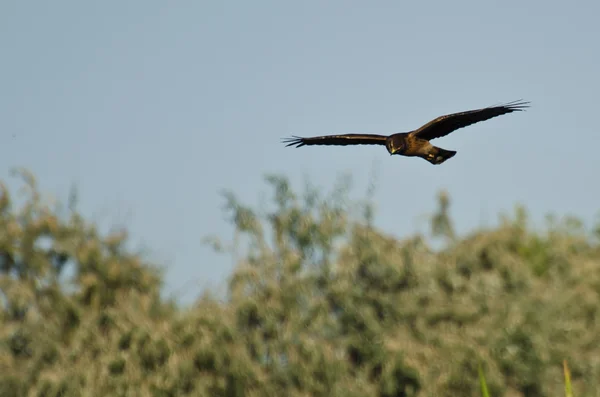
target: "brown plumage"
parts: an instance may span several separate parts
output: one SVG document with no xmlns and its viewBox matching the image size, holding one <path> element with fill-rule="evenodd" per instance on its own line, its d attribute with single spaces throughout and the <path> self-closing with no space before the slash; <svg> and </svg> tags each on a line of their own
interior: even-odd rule
<svg viewBox="0 0 600 397">
<path fill-rule="evenodd" d="M 502 105 L 494 106 L 440 116 L 417 129 L 406 133 L 397 133 L 389 136 L 368 134 L 351 134 L 323 136 L 306 138 L 298 137 L 287 138 L 283 141 L 289 146 L 301 147 L 307 145 L 384 145 L 391 155 L 395 154 L 412 157 L 416 156 L 424 159 L 433 164 L 441 164 L 455 155 L 456 151 L 442 149 L 431 144 L 429 140 L 445 136 L 458 129 L 505 114 L 517 111 L 521 111 L 528 107 L 529 102 L 515 101 Z"/>
</svg>

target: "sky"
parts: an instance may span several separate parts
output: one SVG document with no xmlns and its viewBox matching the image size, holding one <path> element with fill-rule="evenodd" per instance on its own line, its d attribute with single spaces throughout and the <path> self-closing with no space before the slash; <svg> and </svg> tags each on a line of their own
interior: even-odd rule
<svg viewBox="0 0 600 397">
<path fill-rule="evenodd" d="M 542 220 L 546 213 L 571 214 L 593 223 L 600 210 L 598 105 L 600 54 L 598 49 L 600 1 L 483 1 L 472 0 L 403 2 L 397 1 L 189 1 L 169 2 L 153 0 L 86 2 L 76 1 L 32 2 L 4 0 L 0 4 L 0 180 L 15 190 L 21 183 L 8 172 L 14 167 L 25 167 L 34 173 L 42 191 L 65 200 L 72 185 L 77 186 L 80 211 L 90 220 L 109 225 L 126 225 L 136 243 L 145 246 L 165 269 L 165 292 L 185 303 L 193 301 L 205 287 L 222 289 L 234 265 L 231 259 L 202 244 L 203 237 L 213 234 L 230 241 L 233 231 L 223 212 L 222 189 L 232 190 L 243 202 L 255 206 L 269 191 L 263 176 L 272 173 L 286 175 L 300 191 L 306 179 L 327 191 L 342 174 L 352 175 L 354 197 L 364 197 L 371 174 L 376 174 L 375 224 L 388 234 L 401 237 L 427 229 L 422 217 L 435 209 L 437 192 L 445 188 L 451 196 L 451 212 L 458 230 L 465 233 L 483 224 L 495 224 L 500 212 L 512 213 L 516 203 L 524 204 L 534 219 Z M 502 116 L 458 131 L 433 143 L 459 153 L 439 167 L 420 159 L 389 156 L 385 148 L 374 146 L 285 148 L 280 139 L 291 135 L 310 136 L 344 133 L 388 134 L 412 130 L 440 115 L 517 100 L 532 101 L 530 110 Z"/>
</svg>

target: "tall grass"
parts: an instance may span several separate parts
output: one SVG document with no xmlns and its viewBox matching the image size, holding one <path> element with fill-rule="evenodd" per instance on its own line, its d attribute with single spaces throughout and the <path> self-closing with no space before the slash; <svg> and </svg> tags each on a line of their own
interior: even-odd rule
<svg viewBox="0 0 600 397">
<path fill-rule="evenodd" d="M 573 397 L 570 373 L 566 359 L 563 362 L 563 367 L 565 382 L 565 397 Z M 485 377 L 480 364 L 478 367 L 478 372 L 481 390 L 482 396 L 485 397 L 490 397 Z"/>
<path fill-rule="evenodd" d="M 478 368 L 479 379 L 481 387 L 482 395 L 484 397 L 490 397 L 490 396 L 485 379 L 481 365 L 479 365 Z"/>
<path fill-rule="evenodd" d="M 566 360 L 564 360 L 563 363 L 564 374 L 565 380 L 565 393 L 566 397 L 573 397 L 571 382 L 570 373 Z"/>
</svg>

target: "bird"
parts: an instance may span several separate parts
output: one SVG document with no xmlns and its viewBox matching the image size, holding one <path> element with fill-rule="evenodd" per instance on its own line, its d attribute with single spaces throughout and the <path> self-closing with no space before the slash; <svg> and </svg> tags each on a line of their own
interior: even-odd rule
<svg viewBox="0 0 600 397">
<path fill-rule="evenodd" d="M 439 116 L 413 131 L 396 133 L 388 136 L 371 134 L 351 134 L 304 137 L 293 136 L 289 138 L 284 138 L 283 142 L 287 147 L 292 146 L 298 147 L 316 145 L 337 145 L 341 146 L 352 145 L 384 145 L 390 155 L 400 155 L 408 157 L 420 157 L 434 165 L 439 165 L 456 155 L 457 151 L 444 149 L 433 145 L 428 141 L 445 136 L 461 128 L 502 115 L 518 111 L 522 111 L 529 107 L 530 101 L 517 100 L 503 104 Z"/>
</svg>

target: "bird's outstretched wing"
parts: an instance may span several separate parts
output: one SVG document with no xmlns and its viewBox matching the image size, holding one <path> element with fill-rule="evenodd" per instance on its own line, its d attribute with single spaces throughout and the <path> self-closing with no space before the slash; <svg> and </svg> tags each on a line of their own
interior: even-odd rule
<svg viewBox="0 0 600 397">
<path fill-rule="evenodd" d="M 385 145 L 387 137 L 382 135 L 362 134 L 346 134 L 344 135 L 333 135 L 313 137 L 305 138 L 293 136 L 292 138 L 285 138 L 282 142 L 287 144 L 286 147 L 294 145 L 297 147 L 301 147 L 307 145 L 343 145 L 341 146 L 350 145 Z"/>
<path fill-rule="evenodd" d="M 501 105 L 440 116 L 411 133 L 413 135 L 422 139 L 429 140 L 445 136 L 458 129 L 502 115 L 516 111 L 521 111 L 529 107 L 529 102 L 519 100 Z"/>
</svg>

